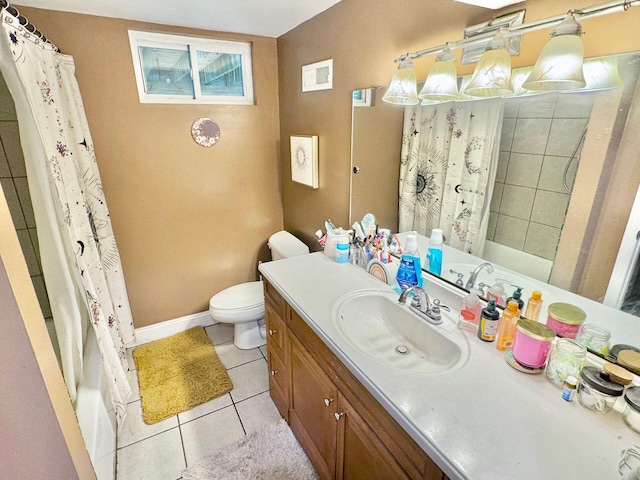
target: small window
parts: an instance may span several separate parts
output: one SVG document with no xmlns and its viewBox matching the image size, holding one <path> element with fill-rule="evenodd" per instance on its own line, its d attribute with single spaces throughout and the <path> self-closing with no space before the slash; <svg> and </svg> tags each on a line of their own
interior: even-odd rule
<svg viewBox="0 0 640 480">
<path fill-rule="evenodd" d="M 129 36 L 140 103 L 188 103 L 253 105 L 253 83 L 251 67 L 251 45 L 246 42 L 227 41 L 129 30 Z"/>
</svg>

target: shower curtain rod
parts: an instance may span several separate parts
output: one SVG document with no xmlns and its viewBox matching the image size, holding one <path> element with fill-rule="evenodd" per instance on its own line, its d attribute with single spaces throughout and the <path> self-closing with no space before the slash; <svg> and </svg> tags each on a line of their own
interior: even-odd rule
<svg viewBox="0 0 640 480">
<path fill-rule="evenodd" d="M 45 35 L 40 32 L 33 24 L 29 23 L 28 19 L 19 13 L 19 11 L 5 0 L 0 0 L 0 8 L 6 10 L 10 15 L 14 16 L 23 27 L 46 43 L 50 44 L 57 52 L 61 52 L 60 51 L 57 46 L 47 39 Z"/>
</svg>

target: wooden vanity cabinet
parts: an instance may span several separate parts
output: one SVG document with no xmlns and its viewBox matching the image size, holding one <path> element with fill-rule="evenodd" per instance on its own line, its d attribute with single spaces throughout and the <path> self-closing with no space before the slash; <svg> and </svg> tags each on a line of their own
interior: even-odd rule
<svg viewBox="0 0 640 480">
<path fill-rule="evenodd" d="M 314 465 L 321 479 L 354 480 L 446 480 L 444 474 L 319 338 L 299 315 L 284 302 L 281 296 L 265 281 L 266 314 L 271 396 L 281 414 L 289 423 L 293 432 Z M 272 371 L 280 360 L 284 363 L 274 376 Z M 269 325 L 278 330 L 271 336 Z M 280 374 L 284 372 L 288 375 L 285 381 Z M 282 325 L 286 334 L 280 337 Z M 283 304 L 273 299 L 276 294 Z M 279 316 L 279 308 L 285 308 Z"/>
</svg>

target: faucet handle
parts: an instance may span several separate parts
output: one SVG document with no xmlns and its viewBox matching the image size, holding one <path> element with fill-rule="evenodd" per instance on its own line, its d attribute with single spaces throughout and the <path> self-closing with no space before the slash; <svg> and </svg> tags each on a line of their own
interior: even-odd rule
<svg viewBox="0 0 640 480">
<path fill-rule="evenodd" d="M 433 304 L 432 308 L 432 312 L 435 314 L 439 313 L 441 308 L 442 309 L 451 312 L 450 307 L 441 304 L 439 299 L 434 299 L 432 303 Z"/>
<path fill-rule="evenodd" d="M 412 298 L 411 306 L 418 309 L 419 310 L 421 310 L 422 306 L 422 303 L 419 295 L 414 295 Z"/>
</svg>

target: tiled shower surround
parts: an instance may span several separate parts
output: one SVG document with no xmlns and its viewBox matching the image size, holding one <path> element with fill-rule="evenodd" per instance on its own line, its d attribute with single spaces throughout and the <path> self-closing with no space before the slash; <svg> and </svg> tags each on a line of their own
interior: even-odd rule
<svg viewBox="0 0 640 480">
<path fill-rule="evenodd" d="M 58 347 L 57 338 L 54 332 L 53 320 L 45 285 L 40 261 L 35 221 L 28 186 L 25 164 L 20 141 L 18 123 L 13 100 L 1 75 L 0 78 L 0 183 L 6 199 L 28 268 L 56 353 L 58 355 Z"/>
<path fill-rule="evenodd" d="M 554 260 L 571 193 L 562 185 L 567 165 L 571 160 L 566 177 L 566 183 L 570 190 L 574 181 L 580 154 L 580 147 L 572 161 L 571 156 L 580 141 L 583 130 L 588 123 L 593 104 L 593 93 L 555 93 L 507 100 L 505 110 L 497 175 L 491 203 L 487 239 L 549 260 Z"/>
</svg>

